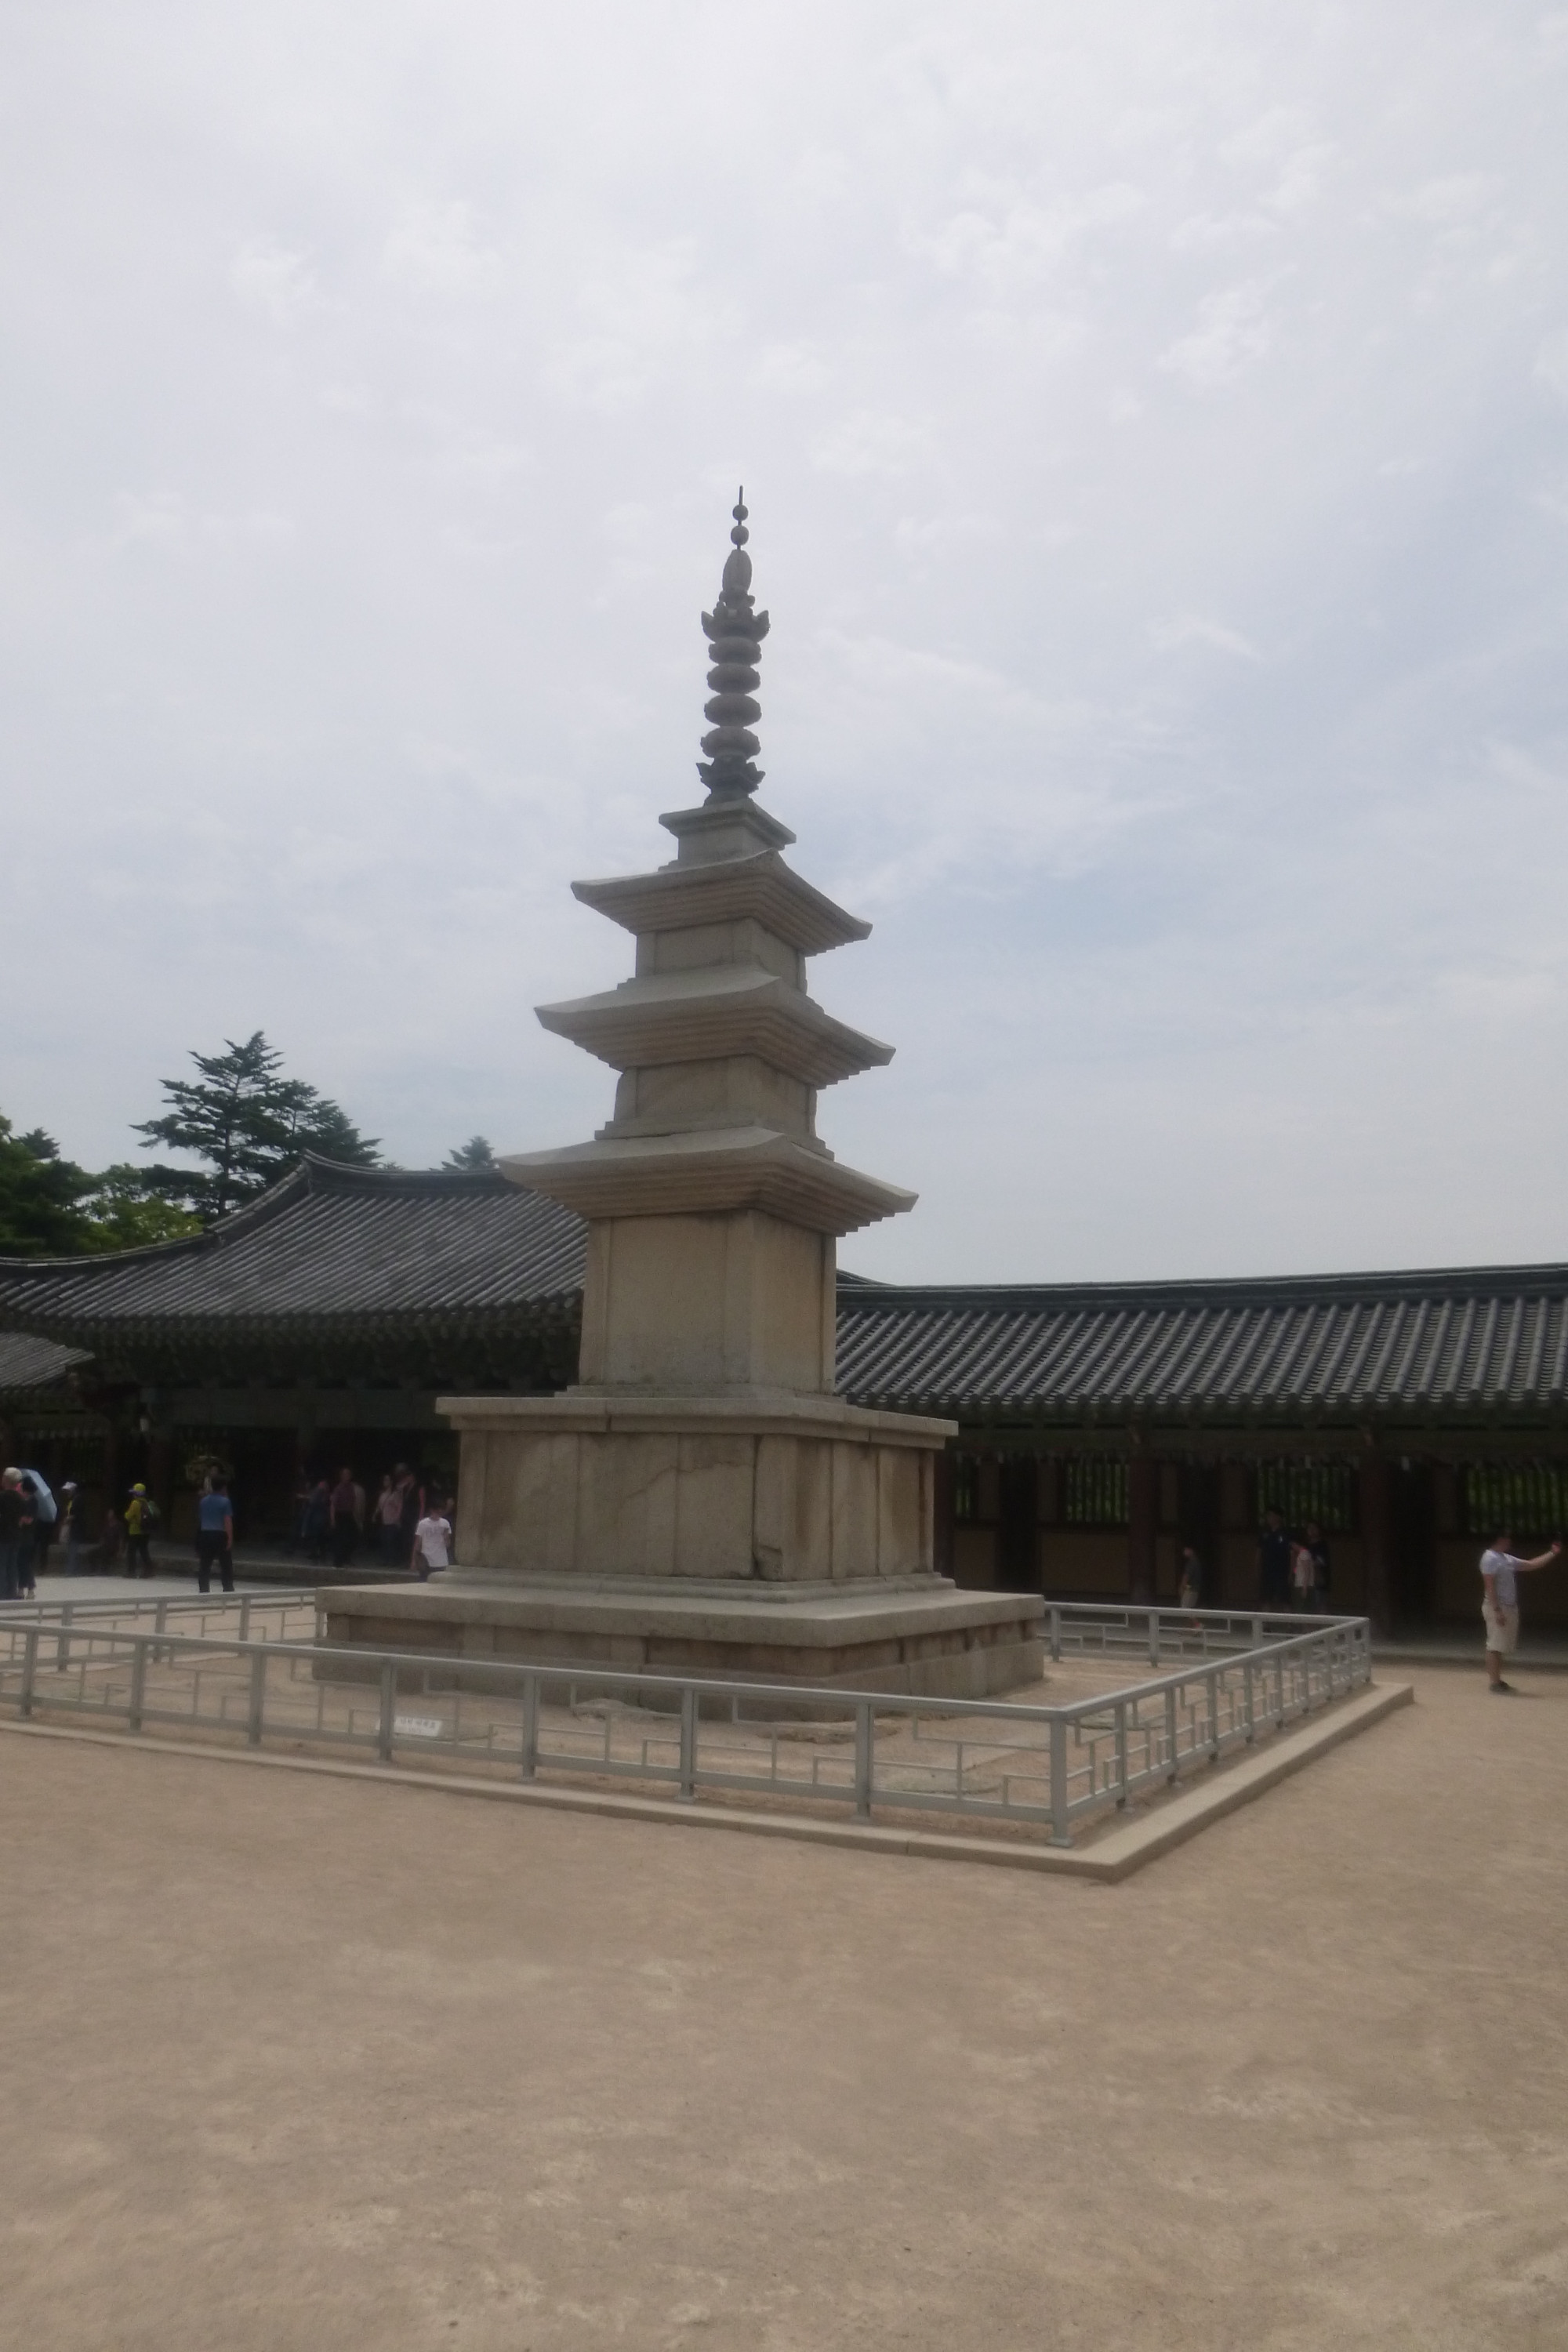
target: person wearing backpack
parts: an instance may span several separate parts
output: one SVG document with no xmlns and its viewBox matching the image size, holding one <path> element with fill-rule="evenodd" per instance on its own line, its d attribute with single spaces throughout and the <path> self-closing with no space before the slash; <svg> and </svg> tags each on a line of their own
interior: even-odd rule
<svg viewBox="0 0 1568 2352">
<path fill-rule="evenodd" d="M 49 1549 L 57 1533 L 58 1507 L 50 1487 L 39 1472 L 24 1466 L 19 1473 L 26 1506 L 31 1515 L 31 1551 L 26 1565 L 26 1590 L 36 1594 L 36 1575 L 47 1572 Z"/>
<path fill-rule="evenodd" d="M 150 1539 L 157 1526 L 160 1514 L 142 1483 L 132 1486 L 124 1515 L 126 1537 L 126 1565 L 122 1572 L 126 1578 L 151 1577 L 155 1573 L 150 1549 Z"/>
</svg>

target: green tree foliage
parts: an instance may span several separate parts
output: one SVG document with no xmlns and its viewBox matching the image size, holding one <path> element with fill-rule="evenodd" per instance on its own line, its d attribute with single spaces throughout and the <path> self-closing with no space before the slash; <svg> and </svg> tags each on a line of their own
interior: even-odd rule
<svg viewBox="0 0 1568 2352">
<path fill-rule="evenodd" d="M 477 1172 L 494 1172 L 498 1166 L 489 1142 L 483 1135 L 475 1134 L 467 1143 L 451 1150 L 443 1165 L 448 1169 Z"/>
<path fill-rule="evenodd" d="M 355 1167 L 379 1164 L 378 1142 L 363 1137 L 340 1107 L 302 1081 L 281 1076 L 281 1058 L 258 1031 L 242 1044 L 228 1040 L 221 1055 L 191 1055 L 199 1077 L 162 1081 L 168 1108 L 160 1118 L 136 1124 L 145 1150 L 161 1143 L 201 1163 L 194 1169 L 154 1163 L 144 1175 L 147 1190 L 209 1224 L 247 1202 L 295 1167 L 308 1150 Z"/>
<path fill-rule="evenodd" d="M 149 1192 L 147 1171 L 130 1163 L 119 1162 L 88 1180 L 91 1188 L 83 1202 L 89 1238 L 86 1245 L 94 1251 L 123 1250 L 189 1236 L 202 1229 L 199 1219 L 165 1198 Z"/>
<path fill-rule="evenodd" d="M 11 1121 L 0 1114 L 0 1255 L 16 1256 L 73 1256 L 90 1245 L 85 1238 L 88 1222 L 79 1205 L 93 1181 L 79 1167 L 61 1157 L 58 1144 L 40 1129 L 16 1137 Z"/>
</svg>

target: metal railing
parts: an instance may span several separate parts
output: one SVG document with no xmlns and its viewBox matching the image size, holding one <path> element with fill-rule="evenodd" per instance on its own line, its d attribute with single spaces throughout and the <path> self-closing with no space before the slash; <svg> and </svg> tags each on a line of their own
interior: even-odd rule
<svg viewBox="0 0 1568 2352">
<path fill-rule="evenodd" d="M 116 1595 L 26 1601 L 17 1601 L 0 1604 L 0 1635 L 32 1623 L 56 1631 L 89 1627 L 104 1628 L 152 1619 L 153 1632 L 160 1635 L 176 1620 L 182 1630 L 205 1632 L 210 1622 L 228 1631 L 231 1621 L 237 1621 L 237 1639 L 246 1641 L 259 1628 L 258 1638 L 279 1638 L 291 1630 L 298 1635 L 305 1629 L 288 1621 L 303 1616 L 315 1622 L 316 1586 L 230 1594 Z M 267 1630 L 275 1621 L 277 1632 L 269 1636 Z"/>
<path fill-rule="evenodd" d="M 28 1720 L 75 1720 L 307 1750 L 335 1750 L 531 1781 L 546 1776 L 638 1787 L 688 1802 L 704 1797 L 870 1818 L 940 1814 L 958 1825 L 1016 1831 L 1069 1845 L 1074 1828 L 1283 1727 L 1371 1681 L 1367 1620 L 1332 1619 L 1251 1648 L 1212 1654 L 1158 1677 L 1060 1706 L 928 1698 L 562 1666 L 529 1665 L 177 1632 L 0 1621 L 0 1710 Z"/>
<path fill-rule="evenodd" d="M 1044 1631 L 1051 1658 L 1058 1662 L 1066 1656 L 1144 1657 L 1154 1667 L 1170 1659 L 1226 1654 L 1300 1636 L 1310 1631 L 1354 1621 L 1337 1616 L 1261 1611 L 1181 1610 L 1169 1605 L 1047 1601 Z"/>
</svg>

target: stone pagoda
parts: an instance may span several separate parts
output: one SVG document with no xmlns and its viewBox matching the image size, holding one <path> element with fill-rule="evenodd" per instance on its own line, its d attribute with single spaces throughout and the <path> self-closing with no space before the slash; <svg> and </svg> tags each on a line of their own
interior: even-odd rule
<svg viewBox="0 0 1568 2352">
<path fill-rule="evenodd" d="M 933 1464 L 954 1423 L 855 1408 L 834 1395 L 837 1237 L 913 1207 L 914 1195 L 838 1162 L 816 1133 L 817 1091 L 890 1061 L 892 1048 L 834 1018 L 807 993 L 806 959 L 868 936 L 870 928 L 815 889 L 785 860 L 795 836 L 758 803 L 757 689 L 769 615 L 755 609 L 742 493 L 717 600 L 701 620 L 710 650 L 701 804 L 662 816 L 677 856 L 650 873 L 574 884 L 576 897 L 636 938 L 635 976 L 601 993 L 540 1008 L 540 1021 L 618 1072 L 614 1114 L 590 1142 L 504 1160 L 510 1179 L 574 1209 L 587 1223 L 578 1384 L 556 1396 L 449 1398 L 439 1407 L 461 1433 L 459 1567 L 433 1586 L 325 1593 L 329 1640 L 766 1680 L 978 1696 L 1022 1684 L 1041 1672 L 1037 1595 L 962 1592 L 933 1572 Z"/>
</svg>

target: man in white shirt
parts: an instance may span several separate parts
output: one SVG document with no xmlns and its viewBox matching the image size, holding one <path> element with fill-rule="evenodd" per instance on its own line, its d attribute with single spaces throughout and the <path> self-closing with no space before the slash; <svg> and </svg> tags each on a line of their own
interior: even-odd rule
<svg viewBox="0 0 1568 2352">
<path fill-rule="evenodd" d="M 439 1513 L 439 1507 L 432 1496 L 416 1527 L 412 1562 L 421 1580 L 427 1580 L 433 1571 L 446 1570 L 449 1565 L 450 1521 Z"/>
<path fill-rule="evenodd" d="M 1547 1551 L 1528 1560 L 1511 1554 L 1512 1534 L 1505 1529 L 1498 1534 L 1480 1559 L 1484 1593 L 1482 1614 L 1486 1635 L 1489 1685 L 1493 1694 L 1513 1695 L 1515 1686 L 1502 1679 L 1503 1657 L 1513 1654 L 1517 1646 L 1520 1621 L 1516 1578 L 1519 1573 L 1541 1570 L 1552 1564 L 1561 1554 L 1563 1545 L 1555 1540 Z"/>
</svg>

